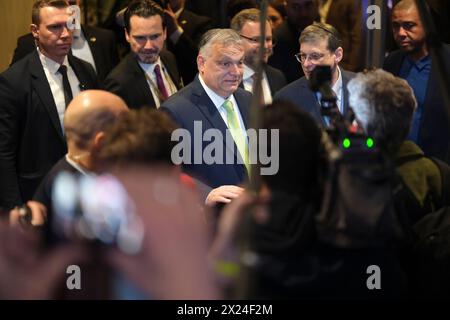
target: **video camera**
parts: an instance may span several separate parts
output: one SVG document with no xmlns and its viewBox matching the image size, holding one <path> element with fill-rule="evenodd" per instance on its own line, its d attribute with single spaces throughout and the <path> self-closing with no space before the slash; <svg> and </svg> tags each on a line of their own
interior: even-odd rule
<svg viewBox="0 0 450 320">
<path fill-rule="evenodd" d="M 367 160 L 364 155 L 372 154 L 377 151 L 374 140 L 353 126 L 354 118 L 354 114 L 351 108 L 343 115 L 338 109 L 336 96 L 331 87 L 332 75 L 330 66 L 322 65 L 318 65 L 313 69 L 309 82 L 309 87 L 320 99 L 321 114 L 327 122 L 326 131 L 332 143 L 340 152 L 347 155 L 347 159 L 351 153 L 354 161 L 359 160 L 363 162 Z M 334 154 L 330 151 L 331 146 L 328 146 L 329 153 Z"/>
</svg>

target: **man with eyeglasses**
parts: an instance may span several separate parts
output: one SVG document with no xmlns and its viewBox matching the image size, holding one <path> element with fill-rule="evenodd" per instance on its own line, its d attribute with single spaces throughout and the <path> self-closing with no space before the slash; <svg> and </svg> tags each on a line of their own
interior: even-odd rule
<svg viewBox="0 0 450 320">
<path fill-rule="evenodd" d="M 317 65 L 323 65 L 331 67 L 331 83 L 332 89 L 336 97 L 336 103 L 339 110 L 342 115 L 346 116 L 349 111 L 348 102 L 347 82 L 356 75 L 339 67 L 338 64 L 342 59 L 344 54 L 339 35 L 336 29 L 330 25 L 322 23 L 314 23 L 306 28 L 301 34 L 300 39 L 300 52 L 295 55 L 296 59 L 300 63 L 305 76 L 286 86 L 276 94 L 275 99 L 285 100 L 290 101 L 299 107 L 311 113 L 318 123 L 325 127 L 329 125 L 329 120 L 321 114 L 320 98 L 320 93 L 313 92 L 309 87 L 309 80 L 313 71 Z"/>
<path fill-rule="evenodd" d="M 392 13 L 392 25 L 394 38 L 400 49 L 391 53 L 385 60 L 384 69 L 406 80 L 413 89 L 418 105 L 414 115 L 410 133 L 408 139 L 413 141 L 424 151 L 426 155 L 433 156 L 450 163 L 450 143 L 448 118 L 445 111 L 446 107 L 440 93 L 437 71 L 437 66 L 431 59 L 426 41 L 426 35 L 414 0 L 402 0 L 394 7 Z M 444 59 L 445 67 L 444 73 L 450 74 L 450 45 L 443 44 L 441 49 L 447 59 Z"/>
<path fill-rule="evenodd" d="M 130 45 L 131 51 L 107 77 L 104 84 L 106 90 L 116 94 L 124 100 L 130 109 L 145 107 L 158 108 L 170 96 L 179 90 L 182 86 L 174 55 L 163 48 L 166 38 L 166 27 L 164 21 L 164 10 L 152 0 L 134 0 L 128 7 L 124 14 L 125 36 Z"/>
<path fill-rule="evenodd" d="M 245 9 L 238 13 L 231 21 L 231 28 L 238 32 L 243 40 L 245 54 L 243 80 L 240 86 L 250 92 L 254 92 L 255 79 L 258 60 L 258 54 L 261 34 L 260 31 L 260 11 L 257 9 Z M 271 26 L 269 21 L 266 21 L 266 35 L 263 58 L 264 66 L 262 84 L 263 100 L 264 104 L 268 104 L 272 103 L 273 95 L 279 90 L 286 85 L 286 79 L 281 71 L 267 65 L 268 58 L 272 54 L 272 50 L 275 44 L 273 39 Z"/>
</svg>

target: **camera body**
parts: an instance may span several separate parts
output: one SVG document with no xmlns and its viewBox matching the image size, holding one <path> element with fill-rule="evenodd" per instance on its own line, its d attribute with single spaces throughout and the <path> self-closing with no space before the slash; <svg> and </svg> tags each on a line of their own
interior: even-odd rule
<svg viewBox="0 0 450 320">
<path fill-rule="evenodd" d="M 117 178 L 109 174 L 99 176 L 75 174 L 63 171 L 57 175 L 54 181 L 52 191 L 52 210 L 53 214 L 47 226 L 47 239 L 49 243 L 53 243 L 84 240 L 110 246 L 114 245 L 124 252 L 130 254 L 136 253 L 140 250 L 144 232 L 142 223 L 139 217 L 135 212 L 135 206 L 124 187 Z"/>
</svg>

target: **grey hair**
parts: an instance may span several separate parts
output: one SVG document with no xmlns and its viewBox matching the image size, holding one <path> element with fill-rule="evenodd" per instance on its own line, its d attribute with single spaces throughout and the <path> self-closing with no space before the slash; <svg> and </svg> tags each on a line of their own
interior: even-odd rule
<svg viewBox="0 0 450 320">
<path fill-rule="evenodd" d="M 199 55 L 206 57 L 210 56 L 211 51 L 211 47 L 215 44 L 220 44 L 224 46 L 229 46 L 234 45 L 238 46 L 243 47 L 243 41 L 240 36 L 235 30 L 229 29 L 223 29 L 215 28 L 217 29 L 212 29 L 205 33 L 202 38 L 200 42 L 199 49 Z"/>
<path fill-rule="evenodd" d="M 409 132 L 414 111 L 417 106 L 417 102 L 412 89 L 405 80 L 395 76 L 390 73 L 380 69 L 364 73 L 359 73 L 349 82 L 347 86 L 349 93 L 349 103 L 353 110 L 356 117 L 365 131 L 377 141 L 381 143 L 390 152 L 395 152 L 400 145 L 406 138 Z"/>
</svg>

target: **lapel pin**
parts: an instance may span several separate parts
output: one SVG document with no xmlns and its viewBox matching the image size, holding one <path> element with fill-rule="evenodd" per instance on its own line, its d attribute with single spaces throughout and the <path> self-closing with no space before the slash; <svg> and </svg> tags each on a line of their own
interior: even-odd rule
<svg viewBox="0 0 450 320">
<path fill-rule="evenodd" d="M 96 42 L 97 38 L 96 40 L 96 37 L 91 37 L 90 40 L 90 42 Z"/>
<path fill-rule="evenodd" d="M 188 22 L 186 20 L 182 20 L 181 23 L 182 24 L 186 24 Z"/>
</svg>

